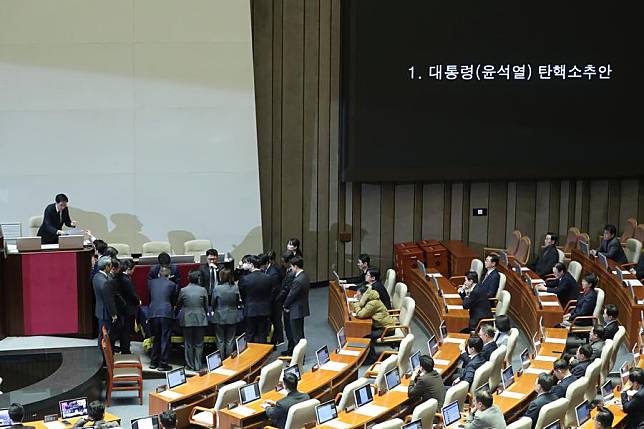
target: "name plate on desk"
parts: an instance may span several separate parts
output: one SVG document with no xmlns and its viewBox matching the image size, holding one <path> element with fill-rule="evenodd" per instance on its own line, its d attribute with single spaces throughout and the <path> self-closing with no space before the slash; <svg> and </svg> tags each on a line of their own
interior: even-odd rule
<svg viewBox="0 0 644 429">
<path fill-rule="evenodd" d="M 359 356 L 361 352 L 360 351 L 350 350 L 341 350 L 337 353 L 340 355 L 355 356 Z"/>
<path fill-rule="evenodd" d="M 541 302 L 543 306 L 547 306 L 551 307 L 558 306 L 561 304 L 557 301 L 543 301 Z"/>
<path fill-rule="evenodd" d="M 332 427 L 338 429 L 347 429 L 351 427 L 351 425 L 338 420 L 332 420 L 325 423 L 324 422 L 324 426 L 327 426 Z"/>
<path fill-rule="evenodd" d="M 625 283 L 629 286 L 634 286 L 634 287 L 638 286 L 642 286 L 642 284 L 639 280 L 635 279 L 630 279 L 632 280 L 624 280 Z"/>
<path fill-rule="evenodd" d="M 437 359 L 433 359 L 434 363 L 434 364 L 438 365 L 447 366 L 451 363 L 450 362 L 449 360 Z"/>
<path fill-rule="evenodd" d="M 164 391 L 159 393 L 159 395 L 169 399 L 174 400 L 182 397 L 183 395 L 179 393 L 170 390 L 166 390 Z"/>
<path fill-rule="evenodd" d="M 447 293 L 443 295 L 446 299 L 455 299 L 460 298 L 462 297 L 458 294 L 447 294 Z"/>
<path fill-rule="evenodd" d="M 542 291 L 538 292 L 539 296 L 554 296 L 557 294 L 548 292 Z"/>
</svg>

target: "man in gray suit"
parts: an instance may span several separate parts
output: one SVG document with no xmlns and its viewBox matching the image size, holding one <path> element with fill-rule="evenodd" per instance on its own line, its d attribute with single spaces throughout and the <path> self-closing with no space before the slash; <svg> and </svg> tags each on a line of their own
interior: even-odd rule
<svg viewBox="0 0 644 429">
<path fill-rule="evenodd" d="M 310 315 L 308 298 L 310 285 L 310 281 L 308 276 L 303 270 L 303 259 L 299 256 L 294 256 L 290 261 L 294 277 L 287 296 L 284 302 L 284 311 L 288 316 L 293 342 L 288 344 L 288 352 L 292 353 L 293 349 L 304 336 L 304 318 Z"/>
<path fill-rule="evenodd" d="M 506 424 L 503 414 L 498 406 L 493 405 L 493 396 L 487 389 L 481 389 L 476 393 L 475 402 L 475 410 L 468 418 L 465 429 L 506 429 Z"/>
<path fill-rule="evenodd" d="M 266 413 L 271 422 L 277 427 L 281 429 L 285 428 L 288 412 L 290 407 L 296 404 L 311 399 L 307 393 L 299 392 L 297 389 L 298 381 L 297 376 L 291 373 L 286 373 L 283 378 L 283 384 L 288 393 L 286 397 L 275 402 L 271 400 L 265 400 L 270 406 L 266 408 Z"/>
<path fill-rule="evenodd" d="M 443 406 L 446 390 L 441 377 L 434 369 L 434 361 L 429 355 L 423 355 L 419 357 L 420 365 L 419 369 L 412 368 L 415 372 L 408 387 L 408 396 L 412 401 L 423 402 L 429 399 L 433 398 L 437 400 L 439 409 Z"/>
<path fill-rule="evenodd" d="M 180 310 L 180 325 L 183 329 L 185 355 L 185 359 L 187 367 L 195 371 L 199 371 L 202 365 L 203 349 L 203 340 L 206 326 L 208 325 L 207 315 L 208 307 L 208 297 L 207 290 L 200 285 L 201 273 L 195 269 L 189 273 L 189 284 L 185 287 L 181 289 L 177 304 L 177 310 Z"/>
<path fill-rule="evenodd" d="M 148 286 L 150 294 L 149 312 L 148 317 L 154 339 L 151 355 L 150 369 L 158 368 L 159 371 L 169 371 L 171 367 L 168 363 L 170 352 L 170 338 L 174 316 L 174 308 L 177 297 L 177 285 L 169 279 L 171 272 L 170 268 L 166 267 L 161 267 L 159 271 L 159 278 L 148 280 Z"/>
<path fill-rule="evenodd" d="M 92 278 L 92 284 L 95 296 L 95 316 L 98 320 L 98 346 L 101 347 L 102 333 L 102 327 L 105 326 L 109 332 L 112 328 L 112 324 L 117 320 L 117 310 L 114 297 L 114 292 L 112 288 L 110 273 L 112 265 L 110 256 L 103 256 L 98 259 L 96 264 L 99 270 Z"/>
</svg>

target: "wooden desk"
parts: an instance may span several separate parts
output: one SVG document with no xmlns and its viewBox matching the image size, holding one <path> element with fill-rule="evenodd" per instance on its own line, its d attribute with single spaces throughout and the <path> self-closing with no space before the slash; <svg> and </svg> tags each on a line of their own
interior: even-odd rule
<svg viewBox="0 0 644 429">
<path fill-rule="evenodd" d="M 342 286 L 337 285 L 336 281 L 329 281 L 328 294 L 328 322 L 336 332 L 343 327 L 345 328 L 345 336 L 359 338 L 365 337 L 371 333 L 371 319 L 359 319 L 355 317 L 350 317 L 348 311 Z M 347 290 L 347 295 L 352 298 L 355 295 L 356 291 Z"/>
<path fill-rule="evenodd" d="M 619 320 L 626 330 L 625 342 L 629 351 L 637 341 L 639 331 L 641 312 L 644 311 L 644 304 L 638 304 L 631 295 L 629 288 L 623 285 L 619 280 L 616 275 L 611 272 L 604 270 L 602 266 L 593 258 L 586 257 L 582 252 L 575 248 L 572 251 L 572 260 L 578 261 L 582 266 L 583 274 L 594 273 L 599 279 L 598 286 L 605 291 L 605 297 L 604 304 L 613 304 L 617 306 L 619 313 Z M 633 287 L 638 301 L 644 299 L 644 286 Z M 611 271 L 614 270 L 617 265 L 613 260 L 608 261 Z M 629 273 L 624 275 L 624 279 L 635 280 L 637 278 Z"/>
<path fill-rule="evenodd" d="M 618 404 L 612 402 L 620 398 L 621 393 L 615 388 L 614 393 L 615 399 L 611 400 L 609 404 L 605 404 L 605 407 L 613 413 L 614 418 L 612 428 L 618 428 L 623 427 L 626 413 L 622 410 L 621 402 Z M 581 426 L 581 429 L 594 429 L 594 418 L 597 413 L 597 409 L 593 409 L 591 412 L 591 418 L 585 423 Z"/>
<path fill-rule="evenodd" d="M 265 363 L 272 350 L 272 345 L 266 344 L 249 343 L 247 349 L 235 358 L 226 358 L 221 367 L 232 372 L 228 375 L 214 372 L 201 376 L 190 377 L 185 384 L 161 393 L 154 392 L 149 394 L 149 409 L 148 414 L 153 415 L 173 408 L 177 416 L 177 428 L 183 428 L 189 426 L 189 416 L 194 406 L 213 407 L 217 396 L 218 386 L 241 379 L 252 381 Z"/>
<path fill-rule="evenodd" d="M 460 276 L 465 274 L 470 268 L 472 259 L 479 257 L 474 250 L 473 250 L 461 241 L 453 240 L 447 240 L 440 243 L 447 248 L 449 255 L 450 276 Z"/>
<path fill-rule="evenodd" d="M 24 422 L 23 421 L 23 425 L 34 428 L 39 429 L 50 429 L 46 425 L 43 420 Z M 116 421 L 122 424 L 120 417 L 118 417 L 107 412 L 105 412 L 104 416 L 104 420 L 108 422 Z M 73 418 L 67 419 L 72 425 L 78 421 L 80 417 Z M 61 425 L 64 426 L 59 418 L 58 422 L 61 422 Z M 67 428 L 71 428 L 73 426 L 66 426 Z"/>
<path fill-rule="evenodd" d="M 314 372 L 310 371 L 302 374 L 302 378 L 298 384 L 298 390 L 309 394 L 311 398 L 317 399 L 323 402 L 331 399 L 344 388 L 346 384 L 357 379 L 358 370 L 366 358 L 368 348 L 357 348 L 345 347 L 344 350 L 351 350 L 360 353 L 354 356 L 331 353 L 331 361 L 345 363 L 345 368 L 341 371 L 333 371 L 321 369 Z M 260 399 L 245 405 L 242 409 L 252 410 L 252 414 L 244 415 L 236 413 L 237 408 L 222 410 L 219 415 L 219 428 L 222 429 L 263 427 L 268 422 L 265 411 L 260 405 L 267 400 L 276 401 L 284 397 L 285 391 L 277 391 L 273 390 L 262 395 Z M 352 342 L 356 342 L 368 345 L 371 340 L 363 338 L 347 338 Z"/>
</svg>

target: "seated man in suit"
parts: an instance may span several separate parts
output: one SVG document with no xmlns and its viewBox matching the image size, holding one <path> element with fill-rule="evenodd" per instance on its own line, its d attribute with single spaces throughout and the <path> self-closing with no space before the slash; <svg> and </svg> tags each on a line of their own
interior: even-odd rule
<svg viewBox="0 0 644 429">
<path fill-rule="evenodd" d="M 562 324 L 565 328 L 571 326 L 574 319 L 580 316 L 592 316 L 594 311 L 597 299 L 597 292 L 594 290 L 598 282 L 598 278 L 595 274 L 591 273 L 585 276 L 582 280 L 582 292 L 573 311 L 564 315 Z M 577 323 L 580 326 L 588 326 L 592 324 L 592 320 L 584 320 Z"/>
<path fill-rule="evenodd" d="M 566 267 L 563 263 L 557 262 L 552 269 L 555 279 L 547 282 L 546 285 L 537 286 L 540 291 L 545 291 L 556 294 L 561 306 L 565 308 L 569 301 L 578 299 L 579 295 L 579 287 L 573 276 L 568 272 Z"/>
<path fill-rule="evenodd" d="M 104 404 L 97 400 L 98 401 L 92 401 L 88 406 L 88 415 L 77 420 L 73 427 L 73 429 L 81 428 L 91 422 L 90 426 L 96 429 L 115 428 L 120 427 L 119 421 L 114 421 L 108 422 L 104 420 L 105 416 L 105 408 Z"/>
<path fill-rule="evenodd" d="M 17 403 L 12 403 L 8 409 L 8 413 L 9 417 L 13 423 L 10 427 L 12 429 L 27 428 L 32 426 L 26 426 L 22 424 L 24 417 L 25 412 L 24 408 L 21 404 Z"/>
<path fill-rule="evenodd" d="M 585 376 L 585 373 L 588 367 L 593 360 L 593 351 L 592 347 L 588 344 L 584 344 L 578 348 L 575 357 L 571 358 L 570 362 L 572 367 L 571 374 L 578 378 Z"/>
<path fill-rule="evenodd" d="M 176 264 L 171 264 L 171 258 L 169 254 L 165 252 L 161 252 L 158 256 L 158 264 L 153 266 L 150 270 L 148 274 L 148 280 L 152 280 L 158 278 L 161 267 L 167 267 L 170 271 L 169 280 L 173 281 L 176 285 L 180 285 L 180 274 Z"/>
<path fill-rule="evenodd" d="M 541 373 L 536 380 L 534 389 L 538 396 L 530 403 L 524 416 L 529 417 L 532 421 L 532 429 L 535 428 L 541 408 L 545 405 L 559 399 L 551 391 L 553 385 L 555 381 L 554 376 L 546 373 Z"/>
<path fill-rule="evenodd" d="M 296 404 L 311 399 L 307 393 L 300 392 L 297 390 L 298 382 L 297 376 L 291 373 L 288 373 L 283 376 L 283 385 L 287 392 L 287 396 L 277 401 L 268 400 L 264 401 L 270 406 L 266 408 L 266 415 L 275 426 L 281 429 L 285 428 L 287 418 L 290 407 Z"/>
<path fill-rule="evenodd" d="M 360 274 L 354 277 L 348 278 L 345 280 L 340 280 L 341 284 L 353 284 L 356 285 L 348 288 L 352 290 L 357 290 L 360 286 L 366 284 L 365 276 L 370 265 L 370 257 L 367 253 L 363 253 L 359 255 L 356 265 L 360 271 Z"/>
<path fill-rule="evenodd" d="M 437 400 L 439 409 L 443 406 L 446 390 L 441 377 L 434 369 L 434 361 L 429 355 L 421 355 L 419 359 L 420 363 L 420 367 L 415 371 L 411 378 L 408 388 L 408 395 L 411 400 L 418 403 L 426 401 L 432 398 Z"/>
<path fill-rule="evenodd" d="M 486 361 L 480 353 L 483 347 L 483 342 L 479 337 L 473 336 L 468 339 L 466 346 L 465 356 L 467 356 L 466 363 L 464 359 L 463 367 L 456 370 L 453 379 L 452 385 L 456 385 L 461 381 L 466 381 L 471 385 L 473 381 L 475 372 L 478 368 L 486 362 Z"/>
<path fill-rule="evenodd" d="M 477 272 L 470 271 L 465 274 L 465 280 L 463 286 L 459 287 L 458 292 L 463 300 L 463 308 L 469 310 L 469 330 L 474 332 L 480 319 L 493 317 L 487 291 L 483 285 L 477 283 L 478 279 Z"/>
<path fill-rule="evenodd" d="M 219 281 L 218 252 L 216 249 L 211 248 L 206 251 L 206 255 L 207 263 L 200 265 L 199 270 L 201 274 L 201 285 L 205 288 L 207 292 L 209 297 L 212 296 L 212 292 Z"/>
<path fill-rule="evenodd" d="M 595 323 L 589 335 L 589 344 L 592 349 L 592 360 L 596 359 L 601 357 L 601 352 L 604 347 L 605 343 L 605 331 L 603 326 L 597 323 Z"/>
<path fill-rule="evenodd" d="M 628 262 L 625 254 L 618 237 L 616 237 L 616 226 L 609 224 L 603 228 L 603 239 L 598 249 L 594 249 L 590 251 L 591 255 L 596 256 L 598 252 L 603 254 L 608 258 L 619 264 L 623 264 Z"/>
<path fill-rule="evenodd" d="M 388 310 L 392 309 L 390 297 L 386 289 L 380 281 L 380 272 L 377 268 L 369 267 L 365 276 L 365 280 L 368 286 L 372 289 L 378 292 L 380 299 Z"/>
<path fill-rule="evenodd" d="M 474 404 L 474 410 L 469 416 L 465 425 L 465 429 L 506 429 L 506 424 L 503 413 L 498 406 L 493 405 L 493 396 L 487 389 L 481 389 L 476 392 Z"/>
<path fill-rule="evenodd" d="M 619 328 L 620 324 L 618 318 L 619 312 L 617 306 L 613 304 L 606 304 L 604 308 L 604 339 L 613 339 Z"/>
<path fill-rule="evenodd" d="M 559 382 L 552 388 L 551 393 L 560 398 L 564 398 L 566 394 L 569 385 L 578 379 L 578 378 L 571 374 L 570 369 L 570 365 L 568 361 L 564 359 L 559 359 L 554 362 L 553 367 L 553 373 Z"/>
<path fill-rule="evenodd" d="M 42 239 L 42 244 L 54 244 L 58 243 L 58 237 L 63 234 L 62 227 L 64 225 L 71 228 L 76 226 L 76 221 L 70 220 L 68 205 L 68 197 L 64 194 L 57 194 L 55 198 L 55 203 L 49 204 L 45 209 L 43 217 L 43 221 L 37 233 Z"/>
<path fill-rule="evenodd" d="M 500 280 L 500 276 L 497 268 L 499 261 L 499 256 L 495 254 L 491 254 L 485 258 L 484 265 L 486 270 L 483 274 L 480 284 L 487 292 L 487 296 L 490 298 L 495 298 L 499 287 Z"/>
<path fill-rule="evenodd" d="M 553 268 L 559 261 L 559 254 L 557 250 L 558 236 L 554 233 L 548 232 L 544 239 L 544 244 L 542 248 L 541 254 L 538 255 L 533 264 L 529 265 L 530 269 L 542 278 L 552 273 Z"/>
<path fill-rule="evenodd" d="M 627 423 L 626 428 L 638 429 L 642 427 L 641 424 L 644 420 L 644 369 L 637 367 L 631 369 L 629 373 L 629 382 L 622 391 L 621 395 L 621 399 L 623 411 L 627 414 Z"/>
<path fill-rule="evenodd" d="M 611 429 L 613 426 L 614 416 L 612 412 L 607 408 L 600 408 L 595 416 L 594 423 L 594 429 Z"/>
</svg>

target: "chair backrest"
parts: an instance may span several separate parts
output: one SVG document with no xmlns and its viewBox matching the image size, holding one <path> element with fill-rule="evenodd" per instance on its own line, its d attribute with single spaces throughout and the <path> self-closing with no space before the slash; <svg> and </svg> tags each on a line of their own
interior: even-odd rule
<svg viewBox="0 0 644 429">
<path fill-rule="evenodd" d="M 302 374 L 304 371 L 304 359 L 308 341 L 303 337 L 296 345 L 293 350 L 293 352 L 289 366 L 291 366 L 297 363 Z"/>
<path fill-rule="evenodd" d="M 499 281 L 499 285 L 495 298 L 498 300 L 502 299 L 501 298 L 501 294 L 505 289 L 507 279 L 505 274 L 501 273 L 499 273 L 499 277 L 500 277 Z"/>
<path fill-rule="evenodd" d="M 575 407 L 584 401 L 585 394 L 589 381 L 586 377 L 582 377 L 569 385 L 566 391 L 566 398 L 569 402 L 570 405 L 567 409 L 564 421 L 565 427 L 576 426 L 576 420 Z"/>
<path fill-rule="evenodd" d="M 518 328 L 511 328 L 510 331 L 507 343 L 507 349 L 505 358 L 506 366 L 512 364 L 512 359 L 518 340 L 519 336 L 519 332 Z"/>
<path fill-rule="evenodd" d="M 124 243 L 109 243 L 109 245 L 118 251 L 118 256 L 130 256 L 131 254 L 131 249 L 129 245 Z"/>
<path fill-rule="evenodd" d="M 285 427 L 285 429 L 299 429 L 311 423 L 316 423 L 316 418 L 315 407 L 320 404 L 320 401 L 316 399 L 310 399 L 291 406 L 288 411 Z"/>
<path fill-rule="evenodd" d="M 184 242 L 184 254 L 189 255 L 193 255 L 195 258 L 195 262 L 200 262 L 200 257 L 205 254 L 206 251 L 212 247 L 211 241 L 203 239 L 196 239 Z"/>
<path fill-rule="evenodd" d="M 501 384 L 501 372 L 504 366 L 504 362 L 507 352 L 507 348 L 504 344 L 492 352 L 489 363 L 492 363 L 492 369 L 489 375 L 488 381 L 490 389 L 494 390 L 498 386 Z"/>
<path fill-rule="evenodd" d="M 571 252 L 572 250 L 573 249 L 577 247 L 577 243 L 579 236 L 580 232 L 578 228 L 573 226 L 568 229 L 568 230 L 566 238 L 564 245 L 564 251 L 567 252 Z"/>
<path fill-rule="evenodd" d="M 415 300 L 410 297 L 404 297 L 402 303 L 400 310 L 399 320 L 400 324 L 404 326 L 408 326 L 411 331 L 411 322 L 415 312 Z"/>
<path fill-rule="evenodd" d="M 476 258 L 471 260 L 470 271 L 473 271 L 477 273 L 479 280 L 482 276 L 483 271 L 484 267 L 484 264 L 480 259 Z"/>
<path fill-rule="evenodd" d="M 637 264 L 639 261 L 642 249 L 642 242 L 634 238 L 628 238 L 625 243 L 624 250 L 626 256 L 629 263 Z"/>
<path fill-rule="evenodd" d="M 267 393 L 275 388 L 280 381 L 280 377 L 282 373 L 283 363 L 281 360 L 276 360 L 265 366 L 260 370 L 259 386 L 261 394 Z"/>
<path fill-rule="evenodd" d="M 393 295 L 392 294 L 391 299 L 392 309 L 400 309 L 403 302 L 403 298 L 407 296 L 408 289 L 406 284 L 401 282 L 396 283 Z"/>
<path fill-rule="evenodd" d="M 410 357 L 414 341 L 414 335 L 409 332 L 403 339 L 400 344 L 397 356 L 397 364 L 399 371 L 400 375 L 407 373 L 410 369 L 409 357 Z"/>
<path fill-rule="evenodd" d="M 396 274 L 395 270 L 391 269 L 388 269 L 387 271 L 385 280 L 384 285 L 390 297 L 393 295 L 394 290 L 396 282 Z"/>
<path fill-rule="evenodd" d="M 601 353 L 600 357 L 602 361 L 602 365 L 600 371 L 600 380 L 599 385 L 603 384 L 608 375 L 610 371 L 610 358 L 612 351 L 612 346 L 613 340 L 607 339 Z"/>
<path fill-rule="evenodd" d="M 613 342 L 611 350 L 609 367 L 609 371 L 614 368 L 616 360 L 619 350 L 624 342 L 625 338 L 626 331 L 624 326 L 619 326 L 618 330 L 613 338 Z"/>
<path fill-rule="evenodd" d="M 101 348 L 106 365 L 108 373 L 108 380 L 111 380 L 113 375 L 113 364 L 114 364 L 112 351 L 111 348 L 110 341 L 108 336 L 104 336 L 101 340 Z"/>
<path fill-rule="evenodd" d="M 39 216 L 34 216 L 30 217 L 29 222 L 29 226 L 30 236 L 34 237 L 36 236 L 39 229 L 43 222 L 43 215 L 37 215 Z"/>
<path fill-rule="evenodd" d="M 588 383 L 586 387 L 585 398 L 590 402 L 596 397 L 600 379 L 600 375 L 602 364 L 602 358 L 597 358 L 588 366 L 585 373 L 585 377 L 588 379 Z"/>
<path fill-rule="evenodd" d="M 379 423 L 373 426 L 372 429 L 400 429 L 404 423 L 402 419 L 397 418 L 393 418 L 395 419 L 390 419 L 381 423 Z"/>
<path fill-rule="evenodd" d="M 459 383 L 447 389 L 444 401 L 444 404 L 448 404 L 454 401 L 459 400 L 459 407 L 462 411 L 464 408 L 465 402 L 469 388 L 469 383 L 466 381 L 460 381 Z"/>
<path fill-rule="evenodd" d="M 493 364 L 489 360 L 482 365 L 475 371 L 473 381 L 470 387 L 470 394 L 474 397 L 477 389 L 481 386 L 489 381 L 490 375 L 493 369 Z"/>
<path fill-rule="evenodd" d="M 495 312 L 495 316 L 506 315 L 510 305 L 511 301 L 511 295 L 509 291 L 502 290 L 498 295 L 499 296 L 499 300 L 497 304 Z"/>
<path fill-rule="evenodd" d="M 569 401 L 565 398 L 560 398 L 553 402 L 547 404 L 542 407 L 539 413 L 535 427 L 535 429 L 543 429 L 547 425 L 551 423 L 556 420 L 564 421 L 565 414 L 567 409 L 569 405 Z"/>
<path fill-rule="evenodd" d="M 565 254 L 561 249 L 557 249 L 558 255 L 558 262 L 563 263 L 564 263 L 565 258 Z"/>
<path fill-rule="evenodd" d="M 244 380 L 240 380 L 227 384 L 221 385 L 217 393 L 217 397 L 213 409 L 217 412 L 224 407 L 231 403 L 239 401 L 239 388 L 246 384 Z"/>
<path fill-rule="evenodd" d="M 532 425 L 532 419 L 528 417 L 522 417 L 520 418 L 514 422 L 506 426 L 506 429 L 531 429 Z"/>
<path fill-rule="evenodd" d="M 171 246 L 169 242 L 163 241 L 151 241 L 149 242 L 143 243 L 142 248 L 142 256 L 156 256 L 162 252 L 171 253 Z"/>
<path fill-rule="evenodd" d="M 420 420 L 423 428 L 433 428 L 433 420 L 438 407 L 438 401 L 434 398 L 430 398 L 415 407 L 412 413 L 411 421 Z"/>
<path fill-rule="evenodd" d="M 521 232 L 518 230 L 514 230 L 511 234 L 508 241 L 506 250 L 507 250 L 508 255 L 513 256 L 515 256 L 522 236 Z"/>
<path fill-rule="evenodd" d="M 644 243 L 644 224 L 639 224 L 636 229 L 633 238 L 634 238 Z"/>
<path fill-rule="evenodd" d="M 344 386 L 341 397 L 337 406 L 337 410 L 341 411 L 348 407 L 354 406 L 355 402 L 354 398 L 353 391 L 370 383 L 370 379 L 362 377 Z"/>
<path fill-rule="evenodd" d="M 596 293 L 597 291 L 597 296 L 596 305 L 593 312 L 593 315 L 598 318 L 601 316 L 605 298 L 605 294 L 603 290 L 599 288 L 595 288 Z"/>
<path fill-rule="evenodd" d="M 637 224 L 637 220 L 634 218 L 628 218 L 625 223 L 623 232 L 620 238 L 620 243 L 625 243 L 629 238 L 633 238 L 638 225 Z"/>
<path fill-rule="evenodd" d="M 527 264 L 530 256 L 531 246 L 531 239 L 526 236 L 522 236 L 519 243 L 515 257 L 519 262 L 523 264 Z"/>
<path fill-rule="evenodd" d="M 378 367 L 378 371 L 374 383 L 380 391 L 384 391 L 386 389 L 385 374 L 390 370 L 397 366 L 397 355 L 392 355 L 384 360 Z"/>
<path fill-rule="evenodd" d="M 580 263 L 577 261 L 571 261 L 568 267 L 568 271 L 577 282 L 579 282 L 580 276 L 582 271 L 582 267 Z"/>
<path fill-rule="evenodd" d="M 578 241 L 582 241 L 590 245 L 590 237 L 588 233 L 582 232 L 579 234 Z"/>
</svg>

